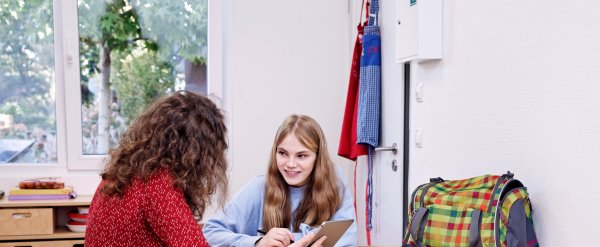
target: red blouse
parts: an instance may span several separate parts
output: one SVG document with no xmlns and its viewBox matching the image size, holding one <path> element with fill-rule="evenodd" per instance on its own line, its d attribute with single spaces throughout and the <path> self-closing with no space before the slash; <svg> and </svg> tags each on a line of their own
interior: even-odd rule
<svg viewBox="0 0 600 247">
<path fill-rule="evenodd" d="M 172 185 L 173 179 L 167 171 L 162 171 L 152 176 L 146 183 L 137 178 L 126 191 L 123 197 L 108 197 L 98 191 L 105 181 L 102 181 L 93 198 L 89 212 L 85 238 L 85 247 L 102 246 L 209 246 L 204 237 L 200 226 L 195 220 L 189 206 L 186 201 L 181 190 L 177 189 Z"/>
</svg>

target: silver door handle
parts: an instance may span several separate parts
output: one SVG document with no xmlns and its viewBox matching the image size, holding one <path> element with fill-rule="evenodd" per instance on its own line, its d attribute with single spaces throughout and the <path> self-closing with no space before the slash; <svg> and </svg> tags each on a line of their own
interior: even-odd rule
<svg viewBox="0 0 600 247">
<path fill-rule="evenodd" d="M 379 147 L 375 148 L 375 150 L 376 152 L 381 151 L 392 151 L 393 154 L 396 155 L 398 151 L 397 146 L 397 144 L 395 143 L 393 143 L 392 146 L 386 147 Z"/>
</svg>

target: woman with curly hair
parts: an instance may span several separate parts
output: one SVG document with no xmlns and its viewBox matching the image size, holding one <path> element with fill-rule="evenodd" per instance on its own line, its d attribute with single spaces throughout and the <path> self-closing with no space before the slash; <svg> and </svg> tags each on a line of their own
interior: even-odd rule
<svg viewBox="0 0 600 247">
<path fill-rule="evenodd" d="M 89 212 L 85 241 L 85 246 L 208 246 L 197 221 L 200 220 L 213 195 L 217 196 L 219 204 L 223 204 L 228 184 L 226 175 L 227 165 L 225 154 L 227 147 L 226 134 L 227 130 L 222 113 L 211 100 L 204 96 L 185 91 L 179 91 L 157 101 L 136 118 L 122 138 L 118 146 L 110 151 L 108 162 L 101 174 L 102 180 L 93 198 Z"/>
<path fill-rule="evenodd" d="M 305 115 L 290 115 L 281 125 L 274 139 L 266 176 L 259 176 L 250 181 L 227 205 L 222 212 L 205 224 L 203 231 L 209 243 L 214 246 L 286 246 L 310 232 L 324 221 L 343 219 L 356 219 L 351 192 L 330 158 L 323 132 L 315 120 Z M 355 222 L 338 241 L 336 246 L 357 246 L 357 228 Z"/>
</svg>

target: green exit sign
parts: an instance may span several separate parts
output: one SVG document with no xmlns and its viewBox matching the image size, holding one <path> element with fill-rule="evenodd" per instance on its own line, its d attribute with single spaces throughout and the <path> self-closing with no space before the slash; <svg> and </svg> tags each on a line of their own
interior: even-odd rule
<svg viewBox="0 0 600 247">
<path fill-rule="evenodd" d="M 417 1 L 418 0 L 410 0 L 410 6 L 412 6 L 416 5 Z"/>
</svg>

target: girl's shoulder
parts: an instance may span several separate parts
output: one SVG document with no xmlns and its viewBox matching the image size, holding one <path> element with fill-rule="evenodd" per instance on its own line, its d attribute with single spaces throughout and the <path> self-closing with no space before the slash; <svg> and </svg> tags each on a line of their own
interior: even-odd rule
<svg viewBox="0 0 600 247">
<path fill-rule="evenodd" d="M 260 175 L 253 177 L 248 183 L 249 185 L 253 184 L 254 185 L 263 185 L 263 187 L 266 183 L 266 176 L 264 175 Z"/>
<path fill-rule="evenodd" d="M 238 197 L 246 198 L 249 197 L 257 197 L 257 195 L 260 199 L 264 193 L 266 182 L 266 178 L 264 175 L 261 175 L 253 177 L 240 191 L 239 190 Z"/>
</svg>

